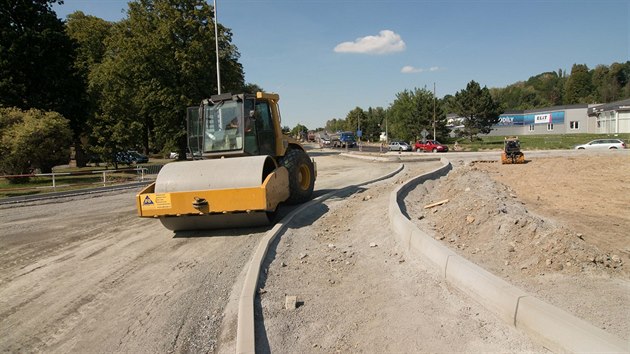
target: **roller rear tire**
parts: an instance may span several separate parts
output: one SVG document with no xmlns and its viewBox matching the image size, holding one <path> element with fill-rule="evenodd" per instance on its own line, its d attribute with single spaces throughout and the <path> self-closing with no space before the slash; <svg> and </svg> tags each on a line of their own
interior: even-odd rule
<svg viewBox="0 0 630 354">
<path fill-rule="evenodd" d="M 289 173 L 289 183 L 290 195 L 287 201 L 288 204 L 298 204 L 303 203 L 311 199 L 314 187 L 315 179 L 315 172 L 313 163 L 308 156 L 303 150 L 295 148 L 289 148 L 284 157 L 280 160 L 280 164 L 285 167 L 286 167 Z"/>
</svg>

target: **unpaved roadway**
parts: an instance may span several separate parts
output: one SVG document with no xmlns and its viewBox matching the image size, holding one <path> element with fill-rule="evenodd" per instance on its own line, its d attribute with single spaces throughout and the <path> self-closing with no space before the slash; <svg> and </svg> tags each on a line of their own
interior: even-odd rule
<svg viewBox="0 0 630 354">
<path fill-rule="evenodd" d="M 406 169 L 394 178 L 348 191 L 332 198 L 317 206 L 308 214 L 301 215 L 291 223 L 288 231 L 272 246 L 264 268 L 265 278 L 261 283 L 256 305 L 257 313 L 257 353 L 350 353 L 354 352 L 375 353 L 515 352 L 545 352 L 546 350 L 512 327 L 499 321 L 494 315 L 448 285 L 440 274 L 421 260 L 407 257 L 395 240 L 387 218 L 390 193 L 405 180 L 442 166 L 438 161 L 406 162 Z M 297 309 L 286 309 L 287 297 L 297 297 Z"/>
<path fill-rule="evenodd" d="M 244 275 L 253 251 L 268 228 L 202 231 L 173 234 L 155 220 L 137 218 L 135 212 L 133 191 L 71 198 L 0 208 L 0 352 L 234 352 L 238 301 Z M 394 241 L 387 216 L 389 192 L 408 178 L 435 169 L 438 161 L 406 162 L 406 169 L 394 178 L 371 185 L 350 189 L 302 212 L 272 246 L 264 268 L 260 294 L 256 299 L 256 347 L 258 352 L 482 352 L 545 352 L 543 348 L 443 282 L 440 276 L 420 260 L 407 258 Z M 377 162 L 342 157 L 325 148 L 310 152 L 318 164 L 317 196 L 381 176 L 398 168 L 400 162 Z M 293 311 L 284 309 L 286 295 L 298 297 L 298 307 Z M 285 215 L 293 209 L 284 206 L 279 213 Z"/>
<path fill-rule="evenodd" d="M 2 206 L 0 212 L 0 352 L 213 352 L 219 350 L 221 332 L 225 342 L 234 341 L 236 317 L 224 318 L 226 304 L 240 294 L 239 281 L 255 247 L 268 228 L 189 232 L 175 235 L 155 220 L 137 218 L 135 210 L 133 191 L 47 201 L 18 206 Z M 317 195 L 379 176 L 396 168 L 397 164 L 371 163 L 359 160 L 335 158 L 336 154 L 316 151 L 312 154 L 321 170 L 316 185 Z"/>
</svg>

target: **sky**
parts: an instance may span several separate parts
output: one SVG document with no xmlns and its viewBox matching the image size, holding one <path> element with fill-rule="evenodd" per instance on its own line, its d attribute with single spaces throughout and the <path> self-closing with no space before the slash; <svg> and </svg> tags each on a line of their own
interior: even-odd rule
<svg viewBox="0 0 630 354">
<path fill-rule="evenodd" d="M 544 72 L 564 70 L 569 74 L 574 64 L 585 64 L 591 69 L 600 64 L 630 61 L 630 0 L 361 0 L 217 0 L 218 22 L 233 32 L 233 43 L 239 49 L 247 83 L 257 84 L 266 91 L 279 93 L 283 126 L 305 125 L 309 129 L 324 127 L 327 120 L 344 118 L 353 108 L 388 107 L 394 102 L 397 93 L 418 88 L 434 89 L 438 98 L 461 91 L 472 80 L 490 88 L 506 86 Z M 110 21 L 125 19 L 128 0 L 64 0 L 64 4 L 52 7 L 61 19 L 77 10 Z"/>
</svg>

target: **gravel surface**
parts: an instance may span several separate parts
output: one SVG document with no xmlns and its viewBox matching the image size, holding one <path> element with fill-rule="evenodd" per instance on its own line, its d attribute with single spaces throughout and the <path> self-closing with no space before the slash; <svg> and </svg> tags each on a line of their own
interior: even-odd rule
<svg viewBox="0 0 630 354">
<path fill-rule="evenodd" d="M 343 195 L 332 198 L 292 223 L 292 227 L 271 248 L 265 268 L 266 276 L 260 285 L 257 307 L 257 352 L 287 353 L 292 352 L 530 352 L 540 352 L 545 350 L 468 298 L 451 288 L 421 260 L 406 258 L 395 243 L 387 216 L 389 194 L 397 185 L 413 176 L 432 170 L 440 166 L 439 162 L 410 163 L 403 174 L 378 184 L 350 190 Z"/>
<path fill-rule="evenodd" d="M 232 304 L 239 298 L 243 273 L 260 239 L 269 228 L 199 231 L 174 234 L 155 220 L 136 217 L 135 190 L 50 200 L 0 207 L 0 352 L 213 352 L 233 346 L 236 328 L 236 313 Z M 336 154 L 315 151 L 312 155 L 318 163 L 320 172 L 316 185 L 317 194 L 382 175 L 393 168 L 389 165 L 375 164 L 367 169 L 364 161 L 336 159 Z M 280 214 L 287 214 L 293 208 L 282 207 Z"/>
</svg>

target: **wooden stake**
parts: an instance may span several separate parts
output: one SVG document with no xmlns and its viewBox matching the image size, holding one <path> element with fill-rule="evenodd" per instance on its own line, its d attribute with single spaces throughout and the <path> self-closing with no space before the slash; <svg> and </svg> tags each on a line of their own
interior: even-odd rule
<svg viewBox="0 0 630 354">
<path fill-rule="evenodd" d="M 440 201 L 430 204 L 424 206 L 424 209 L 426 209 L 441 205 L 446 203 L 450 200 L 449 199 L 445 199 L 445 200 Z"/>
</svg>

